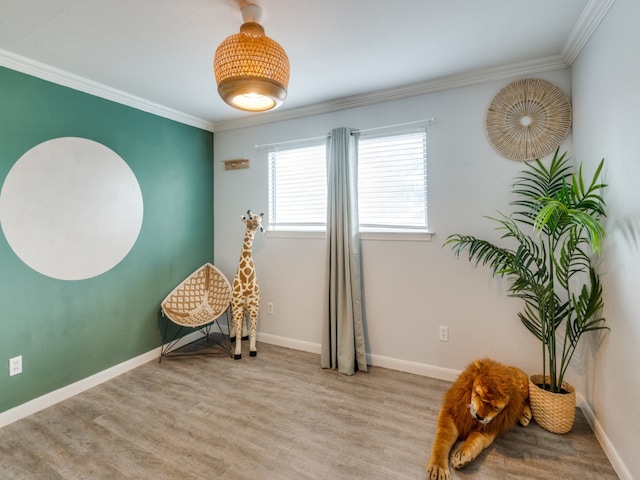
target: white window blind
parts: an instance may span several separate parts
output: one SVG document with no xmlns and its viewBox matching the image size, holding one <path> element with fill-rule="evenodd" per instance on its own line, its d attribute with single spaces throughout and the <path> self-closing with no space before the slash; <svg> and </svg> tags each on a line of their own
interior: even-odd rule
<svg viewBox="0 0 640 480">
<path fill-rule="evenodd" d="M 426 128 L 412 130 L 371 132 L 360 135 L 358 145 L 358 192 L 360 228 L 365 232 L 426 232 L 428 228 L 427 219 L 427 181 Z M 326 139 L 320 139 L 311 144 L 296 144 L 269 149 L 269 230 L 294 231 L 325 231 L 327 194 L 326 174 Z"/>
<path fill-rule="evenodd" d="M 326 222 L 327 185 L 326 180 L 326 153 L 325 140 L 320 140 L 314 144 L 285 148 L 272 148 L 269 152 L 268 172 L 269 180 L 269 230 L 324 231 Z"/>
<path fill-rule="evenodd" d="M 396 231 L 427 230 L 427 173 L 426 150 L 426 129 L 410 133 L 361 136 L 358 145 L 358 187 L 360 227 L 364 231 Z"/>
</svg>

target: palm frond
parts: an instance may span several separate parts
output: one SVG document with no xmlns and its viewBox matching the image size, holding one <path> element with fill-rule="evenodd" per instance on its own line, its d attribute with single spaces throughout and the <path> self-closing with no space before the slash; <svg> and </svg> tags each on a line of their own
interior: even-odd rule
<svg viewBox="0 0 640 480">
<path fill-rule="evenodd" d="M 451 249 L 454 255 L 459 258 L 467 249 L 469 261 L 475 261 L 475 266 L 481 265 L 489 265 L 495 275 L 502 275 L 499 273 L 511 264 L 514 253 L 508 249 L 498 247 L 487 241 L 475 238 L 476 237 L 465 235 L 455 234 L 448 237 L 443 245 L 452 245 Z"/>
<path fill-rule="evenodd" d="M 557 150 L 548 169 L 540 160 L 527 164 L 528 170 L 524 170 L 516 179 L 512 192 L 517 198 L 510 204 L 524 209 L 514 212 L 514 216 L 526 223 L 533 226 L 532 220 L 536 218 L 543 206 L 542 198 L 554 199 L 566 189 L 567 181 L 571 178 L 570 167 L 566 153 L 559 155 Z"/>
</svg>

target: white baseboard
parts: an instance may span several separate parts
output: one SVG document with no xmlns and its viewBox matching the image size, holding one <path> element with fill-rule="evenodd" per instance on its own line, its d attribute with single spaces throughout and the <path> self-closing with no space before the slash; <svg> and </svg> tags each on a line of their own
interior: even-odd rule
<svg viewBox="0 0 640 480">
<path fill-rule="evenodd" d="M 263 333 L 259 333 L 256 339 L 260 342 L 263 342 L 269 344 L 311 353 L 320 354 L 321 352 L 321 345 L 315 343 L 297 340 L 293 339 L 269 334 Z"/>
<path fill-rule="evenodd" d="M 160 358 L 161 347 L 138 356 L 69 385 L 41 396 L 4 412 L 0 413 L 0 428 L 36 413 L 47 408 L 127 372 L 148 362 Z M 202 336 L 201 332 L 197 331 L 183 337 L 177 344 L 178 346 L 183 345 L 195 340 Z"/>
<path fill-rule="evenodd" d="M 590 405 L 587 403 L 582 395 L 578 394 L 577 397 L 577 401 L 578 405 L 585 416 L 593 431 L 598 441 L 617 474 L 621 480 L 633 480 L 632 476 L 619 456 L 615 448 L 602 428 L 595 415 Z"/>
<path fill-rule="evenodd" d="M 408 361 L 377 355 L 367 354 L 368 362 L 371 365 L 423 376 L 449 381 L 453 381 L 460 375 L 461 371 L 437 367 L 431 365 Z"/>
<path fill-rule="evenodd" d="M 367 354 L 367 363 L 371 365 L 429 377 L 451 381 L 454 381 L 461 372 L 456 370 L 447 369 L 419 363 L 396 359 L 378 355 Z M 321 354 L 321 345 L 310 342 L 305 342 L 268 334 L 259 333 L 259 341 L 270 344 L 317 354 Z"/>
</svg>

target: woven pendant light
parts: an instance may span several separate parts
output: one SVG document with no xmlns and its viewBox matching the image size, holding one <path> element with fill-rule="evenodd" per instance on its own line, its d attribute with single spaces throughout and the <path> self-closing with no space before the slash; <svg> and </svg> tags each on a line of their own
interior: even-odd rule
<svg viewBox="0 0 640 480">
<path fill-rule="evenodd" d="M 214 59 L 214 71 L 219 93 L 222 99 L 231 106 L 243 110 L 257 112 L 269 110 L 280 106 L 286 98 L 290 72 L 288 58 L 283 48 L 276 42 L 265 35 L 264 29 L 260 24 L 262 10 L 257 5 L 248 5 L 242 8 L 244 22 L 239 33 L 228 37 L 217 48 Z"/>
</svg>

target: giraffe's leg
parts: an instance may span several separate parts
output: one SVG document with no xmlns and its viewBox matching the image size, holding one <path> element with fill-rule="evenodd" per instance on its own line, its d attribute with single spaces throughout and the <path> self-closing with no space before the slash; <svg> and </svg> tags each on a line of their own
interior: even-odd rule
<svg viewBox="0 0 640 480">
<path fill-rule="evenodd" d="M 242 334 L 241 336 L 242 340 L 248 340 L 249 338 L 246 319 L 245 315 L 243 315 L 242 322 Z"/>
<path fill-rule="evenodd" d="M 235 321 L 232 317 L 232 322 L 229 333 L 230 340 L 233 344 L 236 340 L 236 336 Z"/>
<path fill-rule="evenodd" d="M 233 305 L 232 307 L 233 325 L 232 329 L 236 332 L 241 331 L 242 325 L 241 327 L 242 320 L 244 316 L 244 309 L 242 305 Z M 242 341 L 236 341 L 234 356 L 235 360 L 241 359 L 242 347 L 241 348 Z"/>
<path fill-rule="evenodd" d="M 238 315 L 237 310 L 243 308 L 243 304 L 242 287 L 241 282 L 237 274 L 233 281 L 231 304 L 232 320 L 229 331 L 229 337 L 231 342 L 234 343 L 236 340 L 236 316 Z"/>
<path fill-rule="evenodd" d="M 242 332 L 241 337 L 242 340 L 248 340 L 249 338 L 245 316 L 243 315 L 241 322 L 242 327 L 241 328 Z M 236 330 L 235 321 L 234 321 L 231 327 L 229 336 L 232 343 L 236 342 Z"/>
<path fill-rule="evenodd" d="M 250 345 L 250 356 L 257 356 L 256 339 L 256 335 L 257 321 L 259 309 L 259 294 L 257 293 L 250 296 L 247 301 L 250 319 L 249 335 Z"/>
<path fill-rule="evenodd" d="M 250 333 L 249 337 L 250 343 L 250 356 L 257 356 L 256 339 L 257 316 L 251 316 L 250 321 Z"/>
</svg>

